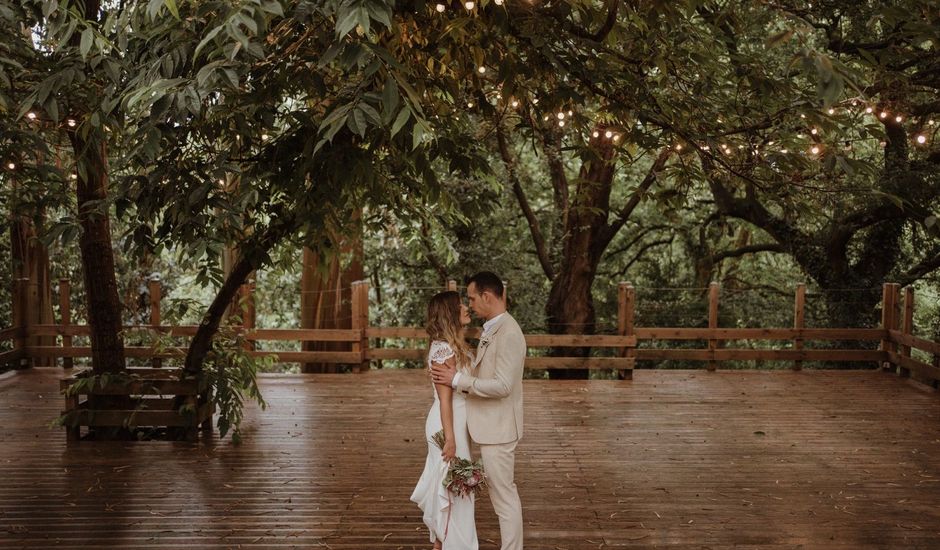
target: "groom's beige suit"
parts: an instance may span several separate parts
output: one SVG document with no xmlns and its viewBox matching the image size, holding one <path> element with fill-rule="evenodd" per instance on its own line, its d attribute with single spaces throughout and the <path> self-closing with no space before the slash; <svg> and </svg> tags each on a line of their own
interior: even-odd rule
<svg viewBox="0 0 940 550">
<path fill-rule="evenodd" d="M 523 433 L 523 397 L 522 382 L 526 349 L 525 338 L 517 322 L 506 312 L 495 318 L 491 326 L 484 328 L 470 374 L 462 373 L 454 382 L 455 388 L 468 394 L 466 402 L 468 427 L 471 438 L 480 445 L 491 500 L 500 525 L 502 550 L 523 550 L 523 528 L 521 503 L 514 480 L 514 454 L 517 444 Z"/>
</svg>

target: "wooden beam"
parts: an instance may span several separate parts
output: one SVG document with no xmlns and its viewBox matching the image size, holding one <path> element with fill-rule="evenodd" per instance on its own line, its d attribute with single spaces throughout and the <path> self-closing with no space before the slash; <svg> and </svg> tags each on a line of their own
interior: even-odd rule
<svg viewBox="0 0 940 550">
<path fill-rule="evenodd" d="M 794 330 L 801 330 L 805 328 L 805 307 L 806 285 L 802 283 L 797 284 L 794 302 Z M 805 344 L 801 338 L 795 338 L 793 342 L 793 350 L 802 350 Z M 796 360 L 793 364 L 793 370 L 798 371 L 802 370 L 802 361 Z"/>
<path fill-rule="evenodd" d="M 799 338 L 805 340 L 847 340 L 874 341 L 887 338 L 887 332 L 881 328 L 867 329 L 860 328 L 846 329 L 800 329 L 778 328 L 736 328 L 732 329 L 724 328 L 713 329 L 703 328 L 653 328 L 639 327 L 635 330 L 638 341 L 653 340 L 706 340 L 713 338 L 724 340 L 791 340 Z"/>
<path fill-rule="evenodd" d="M 909 371 L 929 380 L 934 381 L 940 380 L 940 367 L 934 366 L 906 356 L 896 353 L 889 353 L 889 360 Z"/>
<path fill-rule="evenodd" d="M 615 357 L 527 357 L 525 361 L 525 368 L 534 369 L 602 369 L 625 370 L 632 370 L 636 361 L 633 358 Z"/>
<path fill-rule="evenodd" d="M 636 340 L 635 333 L 635 309 L 636 295 L 634 287 L 629 282 L 621 282 L 618 286 L 618 333 L 621 337 L 632 338 L 634 343 L 625 345 L 625 347 L 620 348 L 620 356 L 626 358 L 635 359 Z M 631 369 L 618 371 L 618 378 L 623 380 L 632 379 L 632 366 Z"/>
<path fill-rule="evenodd" d="M 882 361 L 888 359 L 884 352 L 876 350 L 802 350 L 740 349 L 700 350 L 678 349 L 656 349 L 638 348 L 637 353 L 637 360 L 665 360 L 669 359 L 697 361 L 756 360 L 783 361 L 792 361 L 796 360 L 811 361 Z"/>
<path fill-rule="evenodd" d="M 160 281 L 151 279 L 148 283 L 150 314 L 150 323 L 152 327 L 159 327 L 161 324 L 161 307 L 162 289 Z M 151 365 L 155 368 L 162 368 L 162 360 L 158 358 L 154 358 Z"/>
<path fill-rule="evenodd" d="M 914 299 L 914 288 L 909 286 L 903 290 L 903 307 L 901 323 L 901 333 L 907 336 L 912 335 L 913 331 Z M 902 344 L 899 348 L 899 354 L 907 358 L 911 358 L 911 347 Z M 910 376 L 910 369 L 900 364 L 898 370 L 898 375 L 905 378 Z"/>
<path fill-rule="evenodd" d="M 352 329 L 358 331 L 360 336 L 358 341 L 352 344 L 352 352 L 358 354 L 360 359 L 353 367 L 353 373 L 365 372 L 369 369 L 370 363 L 368 357 L 369 340 L 367 334 L 369 322 L 369 282 L 364 280 L 352 282 Z"/>
<path fill-rule="evenodd" d="M 709 329 L 713 330 L 718 328 L 718 316 L 719 294 L 720 287 L 718 282 L 712 282 L 709 286 L 709 312 L 708 319 Z M 720 341 L 712 336 L 708 342 L 708 349 L 713 352 L 719 347 Z M 717 362 L 713 360 L 708 362 L 707 370 L 714 371 L 717 369 Z"/>
<path fill-rule="evenodd" d="M 71 326 L 71 289 L 70 280 L 66 278 L 62 278 L 59 282 L 60 323 L 63 328 Z M 62 348 L 67 349 L 72 348 L 72 335 L 62 334 Z M 63 368 L 70 369 L 74 367 L 72 357 L 63 356 Z"/>
</svg>

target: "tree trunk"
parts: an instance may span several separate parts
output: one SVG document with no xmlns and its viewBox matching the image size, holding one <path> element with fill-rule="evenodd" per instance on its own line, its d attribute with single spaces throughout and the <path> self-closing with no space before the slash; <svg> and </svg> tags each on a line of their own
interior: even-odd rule
<svg viewBox="0 0 940 550">
<path fill-rule="evenodd" d="M 12 317 L 25 319 L 28 325 L 45 324 L 53 324 L 54 322 L 48 250 L 37 238 L 36 225 L 33 219 L 14 208 L 14 214 L 11 226 L 11 249 L 13 273 L 14 280 L 24 278 L 29 280 L 28 293 L 25 310 L 20 317 L 15 311 Z M 26 346 L 54 346 L 56 341 L 55 336 L 33 336 L 26 339 Z M 54 366 L 54 358 L 33 358 L 32 366 Z M 13 300 L 14 308 L 20 307 L 20 300 Z M 43 217 L 40 213 L 39 221 L 41 225 Z"/>
<path fill-rule="evenodd" d="M 261 267 L 261 260 L 277 243 L 296 230 L 296 219 L 294 215 L 288 214 L 282 216 L 272 215 L 271 224 L 259 235 L 254 235 L 255 239 L 245 242 L 240 255 L 206 312 L 188 349 L 184 364 L 184 372 L 189 375 L 196 375 L 202 372 L 203 364 L 211 349 L 213 339 L 218 331 L 221 321 L 225 316 L 228 308 L 252 272 Z"/>
<path fill-rule="evenodd" d="M 363 255 L 363 243 L 361 225 L 357 224 L 357 231 L 342 242 L 339 253 L 323 258 L 327 263 L 324 270 L 320 254 L 305 247 L 303 253 L 303 269 L 301 283 L 301 329 L 350 329 L 352 325 L 352 314 L 351 295 L 345 292 L 353 282 L 364 278 Z M 352 351 L 351 343 L 343 342 L 303 342 L 302 351 Z M 323 363 L 312 362 L 303 364 L 302 371 L 306 373 L 338 372 L 336 363 Z"/>
<path fill-rule="evenodd" d="M 90 327 L 93 369 L 96 374 L 107 372 L 119 372 L 125 370 L 124 344 L 122 334 L 121 305 L 118 294 L 108 212 L 102 205 L 106 205 L 108 174 L 106 144 L 92 139 L 87 141 L 75 132 L 68 132 L 77 159 L 81 166 L 77 183 L 78 213 L 82 230 L 79 242 L 81 254 L 86 295 L 87 318 Z"/>
<path fill-rule="evenodd" d="M 609 202 L 614 172 L 613 147 L 599 147 L 599 157 L 582 165 L 576 190 L 566 220 L 565 235 L 562 257 L 550 290 L 546 308 L 546 314 L 549 334 L 593 334 L 596 330 L 592 287 L 600 260 L 612 237 L 608 225 L 610 206 Z M 548 372 L 551 379 L 585 379 L 589 377 L 589 369 L 553 369 Z M 553 356 L 565 356 L 586 357 L 590 354 L 590 348 L 552 348 L 549 354 Z"/>
</svg>

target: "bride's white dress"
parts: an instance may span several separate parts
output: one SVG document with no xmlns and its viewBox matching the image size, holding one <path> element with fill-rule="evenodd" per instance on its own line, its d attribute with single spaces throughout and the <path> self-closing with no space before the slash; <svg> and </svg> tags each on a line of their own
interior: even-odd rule
<svg viewBox="0 0 940 550">
<path fill-rule="evenodd" d="M 440 450 L 430 438 L 442 428 L 439 396 L 431 383 L 434 402 L 428 414 L 425 426 L 425 433 L 428 445 L 428 451 L 424 470 L 410 498 L 423 511 L 423 520 L 430 532 L 430 541 L 443 540 L 443 550 L 478 550 L 478 545 L 474 515 L 474 497 L 459 497 L 452 494 L 444 488 L 442 483 L 449 465 L 443 461 Z M 466 416 L 466 399 L 462 392 L 453 392 L 453 419 L 457 457 L 471 459 Z M 446 342 L 434 340 L 429 349 L 428 364 L 444 362 L 456 353 Z"/>
</svg>

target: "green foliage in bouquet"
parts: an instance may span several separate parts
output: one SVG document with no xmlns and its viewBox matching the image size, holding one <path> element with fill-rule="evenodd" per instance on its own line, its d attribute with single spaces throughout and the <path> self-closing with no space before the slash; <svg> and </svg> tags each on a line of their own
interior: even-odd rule
<svg viewBox="0 0 940 550">
<path fill-rule="evenodd" d="M 442 483 L 449 492 L 462 497 L 477 496 L 486 486 L 484 467 L 481 460 L 474 461 L 456 456 L 450 463 L 447 474 Z M 442 451 L 446 439 L 442 429 L 432 436 L 431 441 Z"/>
</svg>

